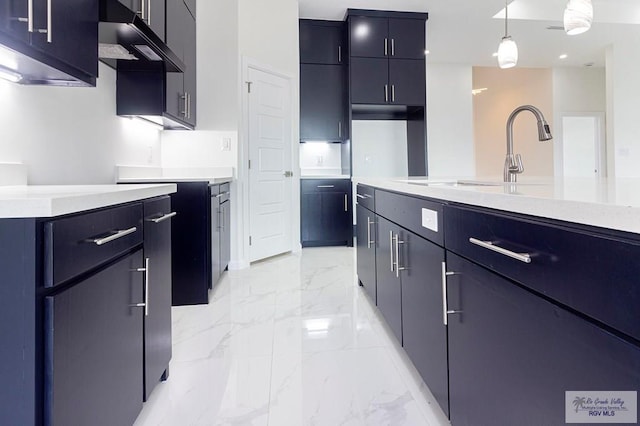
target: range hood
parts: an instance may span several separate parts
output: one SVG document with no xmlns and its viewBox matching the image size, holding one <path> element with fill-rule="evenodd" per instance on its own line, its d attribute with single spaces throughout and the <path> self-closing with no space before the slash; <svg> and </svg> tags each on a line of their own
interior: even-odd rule
<svg viewBox="0 0 640 426">
<path fill-rule="evenodd" d="M 99 44 L 98 55 L 100 60 L 115 69 L 119 68 L 121 64 L 126 64 L 125 69 L 138 68 L 143 69 L 154 68 L 163 63 L 166 72 L 184 72 L 185 67 L 183 62 L 147 24 L 141 17 L 117 0 L 100 0 L 99 21 Z"/>
</svg>

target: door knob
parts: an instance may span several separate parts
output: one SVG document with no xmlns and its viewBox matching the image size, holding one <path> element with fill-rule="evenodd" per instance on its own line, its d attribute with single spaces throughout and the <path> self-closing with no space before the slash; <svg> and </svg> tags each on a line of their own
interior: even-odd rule
<svg viewBox="0 0 640 426">
<path fill-rule="evenodd" d="M 284 174 L 285 177 L 291 177 L 293 176 L 293 172 L 291 171 L 285 171 Z"/>
</svg>

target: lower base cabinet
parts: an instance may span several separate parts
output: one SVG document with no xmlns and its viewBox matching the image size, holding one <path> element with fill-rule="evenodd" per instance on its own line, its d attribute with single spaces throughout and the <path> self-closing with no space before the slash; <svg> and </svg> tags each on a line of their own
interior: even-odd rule
<svg viewBox="0 0 640 426">
<path fill-rule="evenodd" d="M 357 203 L 356 208 L 356 221 L 357 225 L 356 230 L 356 236 L 357 274 L 360 285 L 364 288 L 372 302 L 376 304 L 376 260 L 375 256 L 376 234 L 376 230 L 375 213 Z"/>
<path fill-rule="evenodd" d="M 353 245 L 353 232 L 351 198 L 351 181 L 347 179 L 302 179 L 301 184 L 301 243 L 303 247 Z"/>
<path fill-rule="evenodd" d="M 455 274 L 448 278 L 448 292 L 449 308 L 460 313 L 450 315 L 448 328 L 451 423 L 456 426 L 472 425 L 521 426 L 558 425 L 565 424 L 565 391 L 637 391 L 640 387 L 640 348 L 495 274 L 447 251 L 447 268 Z"/>
<path fill-rule="evenodd" d="M 44 420 L 47 425 L 127 425 L 133 423 L 142 407 L 143 385 L 143 330 L 142 325 L 144 309 L 135 305 L 144 301 L 144 290 L 143 275 L 135 270 L 143 265 L 143 251 L 139 250 L 87 279 L 66 290 L 45 299 L 45 403 Z"/>
</svg>

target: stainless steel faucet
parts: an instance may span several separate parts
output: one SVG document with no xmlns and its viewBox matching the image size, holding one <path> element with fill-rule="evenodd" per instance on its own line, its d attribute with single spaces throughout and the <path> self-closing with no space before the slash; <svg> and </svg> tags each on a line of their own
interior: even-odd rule
<svg viewBox="0 0 640 426">
<path fill-rule="evenodd" d="M 507 152 L 504 167 L 504 182 L 517 182 L 517 174 L 523 173 L 524 169 L 520 154 L 513 154 L 513 123 L 517 115 L 523 111 L 529 111 L 534 114 L 537 120 L 538 134 L 539 141 L 546 141 L 552 139 L 551 130 L 541 111 L 537 108 L 531 105 L 524 105 L 515 109 L 510 115 L 507 121 L 506 127 L 507 137 Z"/>
</svg>

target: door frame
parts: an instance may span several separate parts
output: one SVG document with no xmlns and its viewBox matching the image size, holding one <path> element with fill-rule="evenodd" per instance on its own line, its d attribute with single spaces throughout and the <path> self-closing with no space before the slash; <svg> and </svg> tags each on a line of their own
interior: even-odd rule
<svg viewBox="0 0 640 426">
<path fill-rule="evenodd" d="M 554 176 L 559 177 L 563 177 L 564 173 L 564 168 L 563 122 L 564 117 L 585 117 L 594 118 L 596 122 L 596 160 L 599 164 L 597 178 L 604 178 L 608 176 L 607 167 L 607 149 L 605 112 L 563 112 L 558 115 L 556 127 L 556 131 L 554 131 Z"/>
<path fill-rule="evenodd" d="M 238 260 L 232 263 L 229 269 L 239 269 L 249 267 L 250 263 L 250 246 L 249 241 L 251 220 L 249 211 L 250 203 L 249 172 L 248 166 L 249 154 L 249 100 L 247 88 L 249 69 L 252 69 L 271 74 L 288 80 L 290 88 L 291 156 L 291 169 L 293 173 L 290 186 L 291 194 L 291 236 L 290 251 L 295 252 L 302 250 L 300 239 L 300 188 L 299 145 L 299 90 L 297 82 L 299 76 L 292 76 L 252 58 L 242 55 L 241 60 L 241 78 L 239 84 L 241 109 L 239 126 L 238 155 L 238 170 L 236 186 L 237 202 L 237 214 L 232 215 L 240 219 L 236 234 L 237 238 L 231 243 L 237 245 L 235 251 Z"/>
</svg>

